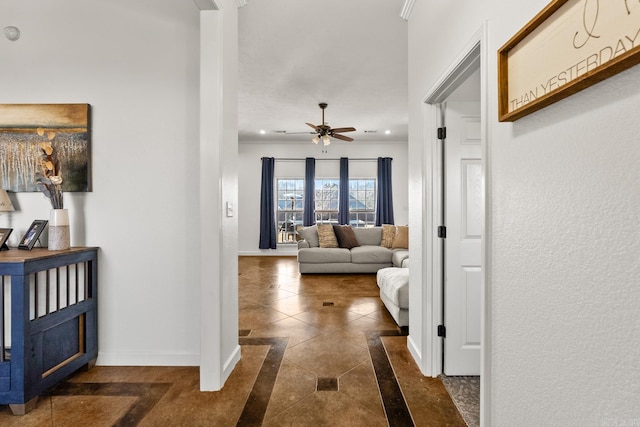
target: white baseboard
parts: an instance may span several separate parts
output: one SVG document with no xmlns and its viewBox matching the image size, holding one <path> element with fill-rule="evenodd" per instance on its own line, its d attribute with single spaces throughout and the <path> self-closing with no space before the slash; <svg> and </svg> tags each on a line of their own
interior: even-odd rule
<svg viewBox="0 0 640 427">
<path fill-rule="evenodd" d="M 239 251 L 238 254 L 240 256 L 297 256 L 297 247 L 294 251 L 288 250 L 287 251 L 281 250 L 266 250 L 260 251 L 262 250 L 254 251 Z"/>
<path fill-rule="evenodd" d="M 231 373 L 237 364 L 240 360 L 241 356 L 241 348 L 239 344 L 234 350 L 223 366 L 223 383 L 225 383 Z"/>
<path fill-rule="evenodd" d="M 184 353 L 169 354 L 163 353 L 137 352 L 99 352 L 96 365 L 101 366 L 200 366 L 200 354 Z"/>
<path fill-rule="evenodd" d="M 420 350 L 416 345 L 411 335 L 407 336 L 407 347 L 410 353 L 414 359 L 416 363 L 420 369 L 422 374 L 429 377 L 430 374 L 425 373 L 422 368 L 424 365 L 422 358 L 422 354 Z"/>
</svg>

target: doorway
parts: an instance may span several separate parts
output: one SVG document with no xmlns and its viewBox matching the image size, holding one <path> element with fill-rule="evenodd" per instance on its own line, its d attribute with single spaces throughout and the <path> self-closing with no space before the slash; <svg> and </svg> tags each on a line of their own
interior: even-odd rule
<svg viewBox="0 0 640 427">
<path fill-rule="evenodd" d="M 482 261 L 481 256 L 482 232 L 482 157 L 480 119 L 479 68 L 440 106 L 444 122 L 442 128 L 446 129 L 441 140 L 442 160 L 442 223 L 444 227 L 441 242 L 443 258 L 441 279 L 443 340 L 443 373 L 448 376 L 480 375 Z"/>
<path fill-rule="evenodd" d="M 425 235 L 427 244 L 433 248 L 427 255 L 426 263 L 430 268 L 425 283 L 429 298 L 423 303 L 424 311 L 431 313 L 430 324 L 425 324 L 422 336 L 427 339 L 425 349 L 430 357 L 426 362 L 424 371 L 433 377 L 443 374 L 458 375 L 480 374 L 480 419 L 484 425 L 490 425 L 490 359 L 488 313 L 488 285 L 490 272 L 486 269 L 490 236 L 487 204 L 485 196 L 488 183 L 487 88 L 488 53 L 487 48 L 487 25 L 482 26 L 424 99 L 425 113 L 425 166 L 433 178 L 427 181 L 427 194 L 432 206 L 425 206 L 427 214 Z M 458 154 L 458 191 L 454 193 L 447 187 L 447 151 L 442 144 L 450 144 L 453 138 L 460 140 L 460 134 L 465 135 L 461 143 L 464 149 L 474 145 L 476 152 L 471 157 L 466 153 Z M 457 347 L 460 353 L 471 353 L 470 362 L 449 361 L 446 356 L 452 354 L 452 347 Z M 461 214 L 450 224 L 446 224 L 447 209 L 451 209 L 452 202 Z M 449 294 L 448 283 L 457 278 L 457 291 Z M 448 247 L 447 240 L 456 238 L 460 244 Z M 475 192 L 464 194 L 463 184 L 468 188 L 475 186 Z M 448 307 L 453 300 L 459 306 L 457 312 Z M 444 125 L 448 127 L 444 136 L 438 129 Z M 439 238 L 436 230 L 446 233 L 446 238 Z M 456 265 L 456 275 L 446 271 Z M 476 259 L 471 262 L 467 259 L 470 251 Z M 452 324 L 447 314 L 458 317 Z M 457 260 L 450 254 L 450 250 L 456 251 Z M 446 199 L 448 192 L 453 197 L 454 201 Z M 456 261 L 447 266 L 447 259 Z M 471 239 L 460 239 L 461 234 Z M 472 211 L 464 211 L 473 205 Z M 448 229 L 438 230 L 441 225 Z M 470 215 L 472 222 L 466 221 Z"/>
</svg>

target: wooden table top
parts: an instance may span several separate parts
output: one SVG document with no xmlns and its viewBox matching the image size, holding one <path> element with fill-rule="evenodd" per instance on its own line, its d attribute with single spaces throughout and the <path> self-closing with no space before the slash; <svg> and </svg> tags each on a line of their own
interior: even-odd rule
<svg viewBox="0 0 640 427">
<path fill-rule="evenodd" d="M 69 254 L 77 253 L 99 249 L 96 247 L 71 247 L 70 249 L 62 250 L 49 250 L 46 248 L 35 248 L 31 250 L 22 250 L 15 248 L 11 248 L 7 251 L 0 251 L 0 263 L 22 263 L 30 260 L 52 258 Z"/>
</svg>

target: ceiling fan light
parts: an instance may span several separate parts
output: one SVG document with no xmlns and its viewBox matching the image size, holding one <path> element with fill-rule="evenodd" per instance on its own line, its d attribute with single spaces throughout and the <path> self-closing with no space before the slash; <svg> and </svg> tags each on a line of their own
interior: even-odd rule
<svg viewBox="0 0 640 427">
<path fill-rule="evenodd" d="M 323 135 L 322 138 L 324 146 L 326 146 L 330 145 L 331 141 L 330 142 L 330 137 L 327 135 Z"/>
<path fill-rule="evenodd" d="M 319 139 L 316 135 L 312 140 L 312 141 L 314 144 L 318 144 L 320 140 Z"/>
</svg>

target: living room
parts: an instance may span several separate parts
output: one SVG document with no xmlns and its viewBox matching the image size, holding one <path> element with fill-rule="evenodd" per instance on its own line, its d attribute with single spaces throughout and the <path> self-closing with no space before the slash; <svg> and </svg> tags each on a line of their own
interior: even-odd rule
<svg viewBox="0 0 640 427">
<path fill-rule="evenodd" d="M 278 244 L 276 249 L 259 249 L 260 221 L 261 157 L 275 157 L 275 179 L 305 179 L 305 157 L 312 157 L 316 159 L 315 179 L 338 179 L 340 175 L 339 158 L 344 157 L 352 159 L 349 163 L 349 171 L 350 179 L 377 179 L 377 157 L 392 157 L 392 165 L 393 205 L 395 225 L 408 225 L 407 141 L 394 141 L 391 135 L 388 142 L 370 141 L 362 141 L 350 143 L 334 143 L 325 148 L 316 146 L 305 140 L 285 141 L 281 142 L 273 141 L 244 141 L 239 144 L 239 163 L 246 166 L 239 170 L 238 179 L 239 188 L 248 197 L 241 197 L 238 202 L 238 220 L 240 224 L 238 237 L 239 241 L 238 255 L 296 255 L 297 251 L 296 239 L 292 239 L 289 243 Z M 301 225 L 302 212 L 296 210 L 296 225 Z"/>
</svg>

